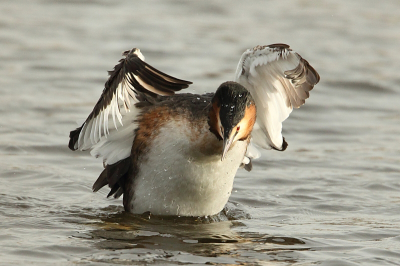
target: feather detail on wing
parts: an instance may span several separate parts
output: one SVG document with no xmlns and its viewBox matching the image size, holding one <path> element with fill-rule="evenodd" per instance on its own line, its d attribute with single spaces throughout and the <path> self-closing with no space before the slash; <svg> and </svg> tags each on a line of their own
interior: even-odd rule
<svg viewBox="0 0 400 266">
<path fill-rule="evenodd" d="M 287 118 L 294 108 L 299 108 L 309 96 L 309 92 L 320 79 L 319 75 L 311 65 L 297 53 L 291 50 L 289 46 L 285 44 L 275 44 L 266 46 L 257 46 L 244 52 L 239 62 L 235 76 L 235 81 L 244 86 L 252 95 L 255 101 L 257 109 L 257 119 L 252 132 L 252 141 L 257 145 L 267 149 L 272 148 L 278 150 L 286 150 L 287 144 L 281 134 L 282 128 L 282 122 Z"/>
<path fill-rule="evenodd" d="M 247 147 L 246 153 L 242 161 L 241 166 L 243 168 L 248 171 L 251 171 L 252 169 L 252 160 L 255 159 L 259 158 L 261 155 L 258 149 L 253 145 L 252 146 L 252 142 L 249 142 L 249 144 Z"/>
<path fill-rule="evenodd" d="M 123 52 L 123 57 L 115 67 L 113 71 L 109 71 L 110 76 L 100 97 L 94 108 L 82 126 L 70 132 L 70 137 L 69 148 L 72 150 L 83 150 L 92 149 L 91 154 L 97 157 L 103 157 L 105 164 L 113 164 L 131 155 L 130 154 L 136 127 L 136 118 L 139 112 L 135 104 L 145 100 L 148 96 L 155 97 L 158 95 L 173 95 L 175 92 L 188 87 L 191 82 L 175 78 L 164 73 L 144 62 L 144 58 L 139 49 L 134 49 Z M 108 122 L 112 119 L 112 123 Z"/>
</svg>

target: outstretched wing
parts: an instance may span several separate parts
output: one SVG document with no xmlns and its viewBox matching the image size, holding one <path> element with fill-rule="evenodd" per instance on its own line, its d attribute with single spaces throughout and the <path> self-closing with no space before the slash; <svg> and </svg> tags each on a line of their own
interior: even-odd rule
<svg viewBox="0 0 400 266">
<path fill-rule="evenodd" d="M 257 145 L 267 149 L 271 148 L 282 151 L 286 149 L 287 144 L 281 134 L 282 128 L 282 122 L 287 118 L 294 108 L 299 108 L 309 96 L 309 92 L 320 79 L 319 75 L 311 65 L 297 53 L 291 50 L 289 46 L 285 44 L 275 44 L 264 46 L 257 46 L 244 52 L 239 62 L 235 76 L 235 81 L 239 83 L 249 90 L 255 101 L 257 109 L 257 119 L 252 134 L 252 140 Z"/>
<path fill-rule="evenodd" d="M 94 108 L 82 126 L 70 132 L 69 148 L 72 150 L 83 150 L 92 149 L 92 155 L 103 158 L 105 165 L 110 165 L 130 156 L 131 149 L 134 137 L 134 133 L 137 126 L 135 122 L 138 111 L 134 104 L 144 100 L 147 96 L 154 97 L 157 95 L 171 95 L 180 90 L 188 87 L 191 82 L 175 78 L 164 73 L 156 69 L 144 62 L 144 58 L 139 49 L 134 49 L 123 52 L 123 57 L 115 67 L 113 71 L 109 71 L 110 76 L 100 97 Z M 112 119 L 113 123 L 108 122 Z"/>
</svg>

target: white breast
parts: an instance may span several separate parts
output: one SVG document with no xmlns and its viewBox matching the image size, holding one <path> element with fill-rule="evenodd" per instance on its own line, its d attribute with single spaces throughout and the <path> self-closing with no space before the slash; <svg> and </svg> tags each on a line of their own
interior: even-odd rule
<svg viewBox="0 0 400 266">
<path fill-rule="evenodd" d="M 247 147 L 248 141 L 237 141 L 227 154 L 225 159 L 221 162 L 222 144 L 208 129 L 208 125 L 204 122 L 204 127 L 198 128 L 185 121 L 172 121 L 163 127 L 157 137 L 152 143 L 147 154 L 140 164 L 138 173 L 133 184 L 134 197 L 130 202 L 130 208 L 133 213 L 141 213 L 149 211 L 153 214 L 160 215 L 206 216 L 219 213 L 227 202 L 232 190 L 234 177 L 243 159 Z"/>
</svg>

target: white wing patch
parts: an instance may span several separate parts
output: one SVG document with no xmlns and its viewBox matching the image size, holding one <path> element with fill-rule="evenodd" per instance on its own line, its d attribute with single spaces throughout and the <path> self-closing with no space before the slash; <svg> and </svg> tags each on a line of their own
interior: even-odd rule
<svg viewBox="0 0 400 266">
<path fill-rule="evenodd" d="M 242 163 L 246 165 L 246 164 L 251 163 L 249 162 L 253 159 L 256 159 L 260 157 L 261 155 L 259 150 L 250 142 L 248 146 L 247 147 L 246 153 L 243 159 Z"/>
<path fill-rule="evenodd" d="M 127 111 L 122 111 L 122 119 L 121 124 L 125 124 L 125 126 L 118 128 L 111 128 L 107 136 L 104 135 L 99 141 L 92 146 L 91 155 L 97 158 L 102 156 L 104 165 L 110 165 L 115 163 L 130 156 L 133 142 L 135 135 L 135 131 L 138 125 L 134 122 L 137 116 L 138 109 L 131 112 Z"/>
<path fill-rule="evenodd" d="M 283 150 L 286 148 L 282 135 L 282 123 L 289 115 L 292 111 L 293 107 L 297 108 L 301 106 L 309 96 L 309 92 L 319 80 L 319 75 L 301 56 L 291 50 L 288 45 L 282 44 L 277 44 L 266 46 L 258 46 L 252 49 L 248 49 L 242 56 L 240 60 L 236 71 L 235 80 L 249 90 L 255 100 L 257 109 L 257 120 L 252 133 L 252 139 L 257 145 L 267 149 L 272 148 Z"/>
<path fill-rule="evenodd" d="M 78 139 L 77 145 L 79 150 L 86 150 L 91 149 L 91 155 L 97 158 L 102 156 L 104 165 L 110 165 L 115 163 L 130 156 L 132 144 L 135 136 L 135 129 L 137 128 L 137 124 L 135 121 L 139 111 L 134 105 L 139 100 L 125 94 L 125 97 L 118 96 L 113 98 L 110 104 L 104 109 L 99 112 L 98 116 L 84 123 Z M 119 106 L 118 98 L 124 104 Z M 111 117 L 114 123 L 107 123 Z M 121 90 L 126 90 L 121 85 Z"/>
<path fill-rule="evenodd" d="M 75 143 L 75 149 L 83 150 L 92 149 L 96 146 L 99 149 L 99 142 L 104 143 L 104 141 L 110 133 L 111 128 L 113 134 L 120 135 L 115 133 L 118 131 L 118 126 L 123 127 L 124 123 L 123 122 L 123 116 L 121 113 L 121 107 L 125 109 L 125 114 L 129 114 L 132 108 L 135 111 L 131 114 L 135 117 L 137 114 L 134 104 L 139 102 L 136 96 L 135 89 L 132 84 L 132 79 L 134 75 L 130 72 L 124 73 L 122 72 L 117 75 L 124 75 L 114 90 L 106 91 L 106 88 L 94 109 L 98 108 L 97 115 L 93 115 L 91 119 L 86 120 L 81 129 L 77 143 Z M 134 54 L 142 60 L 145 60 L 139 49 L 135 49 Z M 113 122 L 113 127 L 109 125 L 110 115 Z M 106 102 L 106 98 L 110 99 L 108 104 L 102 102 Z M 117 141 L 115 137 L 112 140 Z"/>
</svg>

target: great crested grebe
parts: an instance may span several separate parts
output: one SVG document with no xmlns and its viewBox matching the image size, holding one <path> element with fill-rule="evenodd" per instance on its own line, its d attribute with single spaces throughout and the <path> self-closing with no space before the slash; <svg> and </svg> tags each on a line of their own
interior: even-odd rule
<svg viewBox="0 0 400 266">
<path fill-rule="evenodd" d="M 234 81 L 229 81 L 220 85 L 216 92 L 201 95 L 174 93 L 189 86 L 191 82 L 175 78 L 164 73 L 144 62 L 144 58 L 139 49 L 134 48 L 123 53 L 124 58 L 115 66 L 96 105 L 82 126 L 70 132 L 69 149 L 74 150 L 90 150 L 93 156 L 103 158 L 104 169 L 93 186 L 93 191 L 97 191 L 107 184 L 112 189 L 108 195 L 117 198 L 123 194 L 123 204 L 126 211 L 134 213 L 143 213 L 148 211 L 156 215 L 206 216 L 219 213 L 228 201 L 233 185 L 235 175 L 239 167 L 251 170 L 251 159 L 260 156 L 254 146 L 282 151 L 286 149 L 287 144 L 281 133 L 282 123 L 289 115 L 293 109 L 301 106 L 309 96 L 309 92 L 319 81 L 319 75 L 309 63 L 285 44 L 274 44 L 265 46 L 257 46 L 244 52 L 238 64 Z"/>
</svg>

